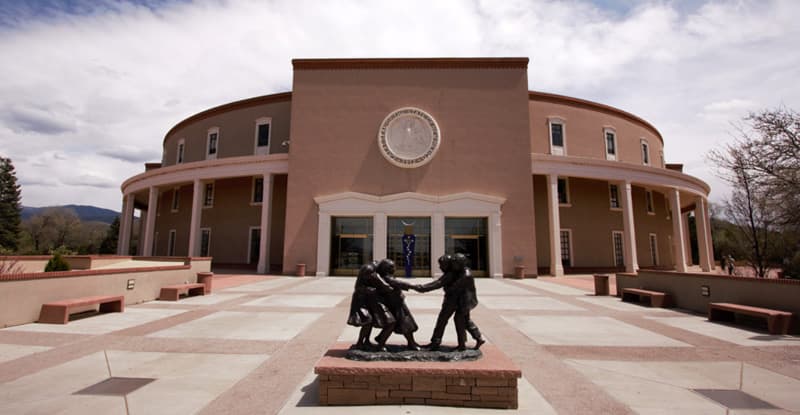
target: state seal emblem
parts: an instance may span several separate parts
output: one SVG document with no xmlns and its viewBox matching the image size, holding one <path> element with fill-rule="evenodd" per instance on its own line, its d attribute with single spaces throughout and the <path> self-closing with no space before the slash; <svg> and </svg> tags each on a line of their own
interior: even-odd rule
<svg viewBox="0 0 800 415">
<path fill-rule="evenodd" d="M 441 135 L 439 127 L 433 117 L 421 109 L 410 107 L 398 109 L 390 113 L 381 123 L 378 134 L 378 143 L 381 153 L 390 163 L 403 168 L 413 168 L 421 166 L 429 162 L 438 150 L 441 140 Z"/>
</svg>

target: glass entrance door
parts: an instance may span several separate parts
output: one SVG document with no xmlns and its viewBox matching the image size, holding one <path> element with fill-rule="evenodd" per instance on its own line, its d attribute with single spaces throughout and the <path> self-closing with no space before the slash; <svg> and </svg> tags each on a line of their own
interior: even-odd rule
<svg viewBox="0 0 800 415">
<path fill-rule="evenodd" d="M 372 249 L 373 245 L 373 225 L 371 217 L 333 217 L 332 221 L 331 262 L 331 275 L 357 275 L 359 268 L 366 263 L 372 261 L 373 257 Z"/>
<path fill-rule="evenodd" d="M 467 257 L 469 267 L 471 268 L 473 276 L 488 276 L 488 247 L 487 218 L 445 218 L 445 247 L 446 253 L 451 254 L 461 253 Z"/>
<path fill-rule="evenodd" d="M 430 276 L 431 266 L 431 219 L 427 217 L 388 217 L 387 222 L 388 227 L 387 234 L 387 257 L 396 263 L 396 276 L 406 276 L 406 264 L 410 265 L 411 276 L 416 277 Z"/>
</svg>

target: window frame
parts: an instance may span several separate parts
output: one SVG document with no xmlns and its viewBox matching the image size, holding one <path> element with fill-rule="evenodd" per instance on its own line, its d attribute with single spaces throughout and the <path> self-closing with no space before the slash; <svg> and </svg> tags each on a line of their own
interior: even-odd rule
<svg viewBox="0 0 800 415">
<path fill-rule="evenodd" d="M 640 145 L 642 161 L 643 165 L 647 166 L 651 166 L 650 148 L 648 140 L 643 137 L 640 141 Z"/>
<path fill-rule="evenodd" d="M 656 214 L 654 200 L 653 191 L 649 189 L 645 189 L 645 207 L 648 215 L 654 215 Z"/>
<path fill-rule="evenodd" d="M 619 150 L 617 134 L 615 128 L 611 127 L 604 127 L 603 132 L 603 146 L 606 160 L 615 161 L 619 160 Z M 613 138 L 612 142 L 614 154 L 609 153 L 608 138 L 609 133 Z"/>
<path fill-rule="evenodd" d="M 617 183 L 608 183 L 609 195 L 609 206 L 610 210 L 615 211 L 622 211 L 622 206 L 620 198 L 620 187 Z M 614 206 L 614 197 L 613 199 L 614 194 L 612 191 L 612 187 L 616 188 L 616 206 Z"/>
<path fill-rule="evenodd" d="M 650 253 L 651 258 L 650 258 L 653 263 L 652 265 L 655 267 L 659 266 L 660 261 L 658 249 L 658 239 L 656 233 L 649 233 L 648 238 L 648 242 Z"/>
<path fill-rule="evenodd" d="M 247 264 L 259 263 L 259 258 L 251 258 L 252 248 L 252 231 L 258 229 L 260 233 L 261 227 L 259 226 L 249 226 L 248 228 L 247 241 L 248 239 L 247 246 Z M 259 233 L 259 241 L 261 236 Z M 260 257 L 260 251 L 259 254 Z"/>
<path fill-rule="evenodd" d="M 212 127 L 208 129 L 206 137 L 206 160 L 212 160 L 216 159 L 219 152 L 220 144 L 220 131 L 219 127 Z M 215 135 L 216 139 L 213 155 L 209 152 L 212 150 L 211 143 L 212 135 Z"/>
<path fill-rule="evenodd" d="M 573 232 L 571 228 L 561 228 L 559 235 L 559 256 L 563 267 L 563 254 L 562 245 L 563 243 L 561 237 L 563 233 L 567 232 L 568 243 L 568 247 L 569 263 L 570 263 L 569 267 L 575 267 L 575 253 L 573 245 Z"/>
<path fill-rule="evenodd" d="M 200 240 L 198 245 L 200 257 L 209 257 L 210 255 L 212 236 L 211 227 L 201 227 L 200 230 Z M 203 255 L 203 248 L 202 244 L 203 236 L 204 231 L 208 233 L 208 237 L 207 252 Z"/>
<path fill-rule="evenodd" d="M 173 188 L 172 197 L 172 201 L 170 206 L 171 210 L 171 212 L 175 213 L 179 211 L 180 205 L 180 187 L 175 187 Z"/>
<path fill-rule="evenodd" d="M 176 164 L 183 164 L 185 161 L 185 139 L 181 138 L 178 142 L 177 144 L 176 153 Z"/>
<path fill-rule="evenodd" d="M 565 200 L 562 204 L 560 196 L 561 193 L 557 191 L 557 195 L 556 195 L 558 202 L 559 207 L 572 207 L 570 192 L 569 177 L 562 177 L 558 176 L 557 179 L 557 190 L 558 188 L 558 184 L 562 179 L 565 183 L 564 188 Z"/>
<path fill-rule="evenodd" d="M 167 256 L 175 256 L 176 244 L 177 244 L 176 233 L 176 229 L 170 229 L 169 232 L 168 236 L 167 251 Z"/>
<path fill-rule="evenodd" d="M 623 231 L 619 230 L 611 230 L 612 242 L 612 261 L 613 267 L 621 267 L 617 262 L 617 247 L 615 241 L 616 235 L 619 235 L 621 243 L 621 249 L 622 267 L 626 266 L 625 265 L 625 242 L 624 235 Z"/>
<path fill-rule="evenodd" d="M 550 154 L 562 156 L 567 155 L 566 134 L 566 124 L 565 119 L 561 117 L 554 116 L 552 117 L 548 117 L 548 135 Z M 562 144 L 561 146 L 557 146 L 553 144 L 553 124 L 557 124 L 561 126 L 561 136 Z"/>
<path fill-rule="evenodd" d="M 214 204 L 215 194 L 215 181 L 209 181 L 204 183 L 203 190 L 203 204 L 202 206 L 204 209 L 209 208 L 213 208 Z"/>
<path fill-rule="evenodd" d="M 254 155 L 266 155 L 270 154 L 270 152 L 272 141 L 272 135 L 273 131 L 272 124 L 272 117 L 260 117 L 255 120 L 254 143 Z M 269 128 L 267 136 L 267 145 L 263 146 L 259 146 L 259 130 L 261 125 L 269 125 Z"/>
<path fill-rule="evenodd" d="M 264 186 L 263 181 L 264 181 L 263 177 L 257 177 L 255 176 L 252 178 L 251 189 L 250 205 L 257 206 L 262 205 L 264 198 Z M 256 191 L 256 183 L 260 180 L 262 181 L 261 192 L 261 201 L 255 201 Z"/>
</svg>

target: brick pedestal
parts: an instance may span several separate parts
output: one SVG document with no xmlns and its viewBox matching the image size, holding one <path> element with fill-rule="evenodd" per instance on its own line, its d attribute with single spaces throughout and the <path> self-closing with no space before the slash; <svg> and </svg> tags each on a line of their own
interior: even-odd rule
<svg viewBox="0 0 800 415">
<path fill-rule="evenodd" d="M 482 348 L 483 358 L 476 361 L 456 362 L 364 362 L 347 360 L 344 356 L 350 344 L 337 342 L 314 367 L 319 381 L 319 397 L 321 405 L 358 405 L 403 404 L 514 409 L 518 407 L 517 379 L 521 377 L 521 372 L 511 360 L 495 347 L 487 345 Z"/>
</svg>

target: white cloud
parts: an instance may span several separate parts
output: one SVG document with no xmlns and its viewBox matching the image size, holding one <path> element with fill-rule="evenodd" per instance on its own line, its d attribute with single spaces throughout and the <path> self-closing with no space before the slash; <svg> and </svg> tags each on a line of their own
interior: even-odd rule
<svg viewBox="0 0 800 415">
<path fill-rule="evenodd" d="M 687 6 L 688 2 L 647 2 L 607 1 L 617 8 L 604 9 L 583 1 L 448 1 L 364 2 L 348 0 L 334 2 L 230 0 L 164 3 L 145 6 L 110 1 L 76 3 L 83 14 L 68 14 L 52 8 L 41 14 L 23 6 L 6 9 L 0 21 L 0 54 L 6 58 L 0 68 L 0 151 L 14 159 L 26 205 L 80 203 L 120 209 L 119 185 L 124 179 L 143 171 L 142 161 L 159 161 L 162 137 L 174 123 L 205 108 L 244 98 L 291 89 L 293 57 L 528 56 L 530 88 L 595 100 L 628 110 L 654 123 L 666 138 L 666 160 L 685 163 L 687 172 L 713 183 L 715 200 L 726 193 L 702 155 L 729 138 L 730 124 L 751 110 L 778 106 L 798 107 L 800 55 L 795 50 L 799 32 L 800 3 L 791 0 L 719 2 Z"/>
</svg>

